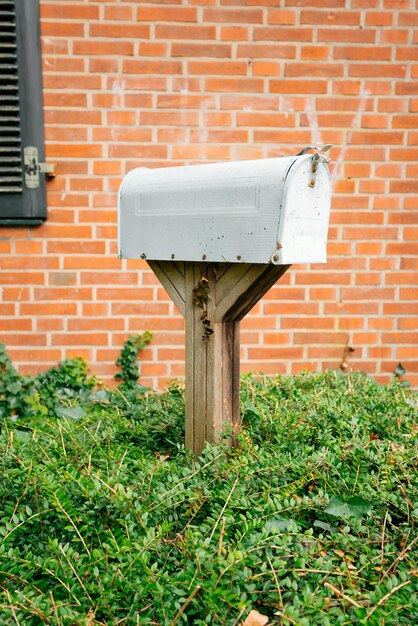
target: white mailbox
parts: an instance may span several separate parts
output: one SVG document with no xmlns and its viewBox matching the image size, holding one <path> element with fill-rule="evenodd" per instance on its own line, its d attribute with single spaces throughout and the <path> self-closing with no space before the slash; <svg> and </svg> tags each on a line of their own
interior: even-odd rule
<svg viewBox="0 0 418 626">
<path fill-rule="evenodd" d="M 186 334 L 186 446 L 199 454 L 206 441 L 217 441 L 221 432 L 226 428 L 234 434 L 239 426 L 239 364 L 240 356 L 239 323 L 256 303 L 284 274 L 293 263 L 325 262 L 331 190 L 327 160 L 317 149 L 316 153 L 271 159 L 155 169 L 137 168 L 124 177 L 119 193 L 119 255 L 123 258 L 145 258 L 184 317 Z"/>
<path fill-rule="evenodd" d="M 123 258 L 142 258 L 150 260 L 199 261 L 216 262 L 274 264 L 278 265 L 326 261 L 326 247 L 331 195 L 330 175 L 325 159 L 319 154 L 155 169 L 140 168 L 132 170 L 124 178 L 119 191 L 119 255 Z"/>
</svg>

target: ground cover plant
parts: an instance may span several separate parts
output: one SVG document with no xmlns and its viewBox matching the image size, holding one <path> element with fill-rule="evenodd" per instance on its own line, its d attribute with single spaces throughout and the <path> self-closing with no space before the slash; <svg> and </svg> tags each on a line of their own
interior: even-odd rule
<svg viewBox="0 0 418 626">
<path fill-rule="evenodd" d="M 328 373 L 268 378 L 243 376 L 241 392 L 243 424 L 236 449 L 208 445 L 198 460 L 183 449 L 184 397 L 180 384 L 159 395 L 139 385 L 137 370 L 124 367 L 121 387 L 109 392 L 89 376 L 83 360 L 69 361 L 35 378 L 19 377 L 6 354 L 0 350 L 0 623 L 33 626 L 41 624 L 74 625 L 213 624 L 231 626 L 244 623 L 250 611 L 258 611 L 272 625 L 354 624 L 393 625 L 418 623 L 417 545 L 418 504 L 416 403 L 413 395 L 398 382 L 382 387 L 363 374 Z M 123 357 L 131 363 L 136 356 L 133 341 Z"/>
</svg>

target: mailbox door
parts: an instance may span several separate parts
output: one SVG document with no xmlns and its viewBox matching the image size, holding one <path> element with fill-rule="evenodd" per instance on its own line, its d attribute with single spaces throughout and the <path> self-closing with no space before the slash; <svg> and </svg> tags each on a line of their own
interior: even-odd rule
<svg viewBox="0 0 418 626">
<path fill-rule="evenodd" d="M 325 161 L 320 157 L 316 163 L 311 155 L 308 159 L 294 161 L 288 171 L 283 193 L 282 212 L 278 232 L 279 249 L 277 263 L 284 264 L 317 262 L 322 263 L 326 262 L 326 248 L 331 198 L 331 187 L 329 171 Z M 312 171 L 315 164 L 315 172 Z"/>
</svg>

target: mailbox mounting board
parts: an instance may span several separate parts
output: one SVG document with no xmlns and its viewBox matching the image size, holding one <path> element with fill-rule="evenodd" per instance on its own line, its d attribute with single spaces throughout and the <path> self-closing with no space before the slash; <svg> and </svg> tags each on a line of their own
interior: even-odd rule
<svg viewBox="0 0 418 626">
<path fill-rule="evenodd" d="M 137 168 L 126 174 L 119 191 L 119 255 L 123 258 L 142 258 L 150 260 L 161 260 L 277 264 L 285 264 L 326 261 L 326 245 L 330 206 L 331 187 L 328 167 L 322 158 L 316 161 L 314 183 L 312 187 L 313 154 L 269 159 L 153 169 Z"/>
</svg>

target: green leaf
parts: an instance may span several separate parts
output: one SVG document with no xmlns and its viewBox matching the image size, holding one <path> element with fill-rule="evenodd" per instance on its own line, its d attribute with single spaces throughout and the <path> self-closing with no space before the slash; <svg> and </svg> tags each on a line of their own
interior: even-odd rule
<svg viewBox="0 0 418 626">
<path fill-rule="evenodd" d="M 273 534 L 282 532 L 287 530 L 289 526 L 292 522 L 292 520 L 284 518 L 276 518 L 271 520 L 266 523 L 265 528 L 268 532 Z"/>
<path fill-rule="evenodd" d="M 63 418 L 78 419 L 82 418 L 86 416 L 86 412 L 80 405 L 75 407 L 57 407 L 56 412 L 57 416 Z"/>
<path fill-rule="evenodd" d="M 339 496 L 332 496 L 328 505 L 325 509 L 325 512 L 333 516 L 340 518 L 354 517 L 360 520 L 372 508 L 371 504 L 360 497 L 356 496 L 346 499 Z"/>
<path fill-rule="evenodd" d="M 335 531 L 337 529 L 331 525 L 325 522 L 319 520 L 315 520 L 313 524 L 314 527 L 317 527 L 329 532 Z"/>
</svg>

